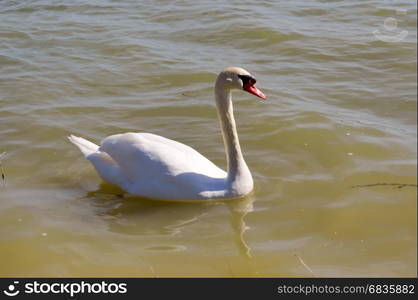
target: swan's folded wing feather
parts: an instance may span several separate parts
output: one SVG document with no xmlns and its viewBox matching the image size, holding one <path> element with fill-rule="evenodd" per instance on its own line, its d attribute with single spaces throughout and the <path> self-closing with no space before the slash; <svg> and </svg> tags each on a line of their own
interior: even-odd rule
<svg viewBox="0 0 418 300">
<path fill-rule="evenodd" d="M 132 180 L 136 182 L 141 180 L 153 178 L 163 184 L 163 178 L 167 178 L 179 175 L 185 173 L 195 173 L 217 178 L 222 178 L 226 177 L 226 173 L 211 162 L 194 149 L 184 144 L 156 135 L 148 133 L 127 133 L 110 136 L 103 140 L 99 150 L 108 153 L 119 165 L 122 171 Z"/>
</svg>

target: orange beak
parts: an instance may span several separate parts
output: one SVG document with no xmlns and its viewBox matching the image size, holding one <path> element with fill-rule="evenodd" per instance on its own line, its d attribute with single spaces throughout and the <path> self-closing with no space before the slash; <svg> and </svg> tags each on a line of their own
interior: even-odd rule
<svg viewBox="0 0 418 300">
<path fill-rule="evenodd" d="M 251 81 L 244 85 L 243 89 L 248 92 L 262 99 L 266 99 L 266 97 L 263 92 L 262 92 L 256 87 L 254 82 Z"/>
</svg>

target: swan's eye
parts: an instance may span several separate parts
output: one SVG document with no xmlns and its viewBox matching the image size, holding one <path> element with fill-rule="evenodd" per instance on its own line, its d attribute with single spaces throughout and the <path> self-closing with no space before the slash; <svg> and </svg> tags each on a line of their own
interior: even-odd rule
<svg viewBox="0 0 418 300">
<path fill-rule="evenodd" d="M 238 77 L 242 80 L 243 84 L 243 87 L 250 86 L 254 85 L 256 83 L 256 79 L 254 77 L 247 75 L 238 75 Z"/>
</svg>

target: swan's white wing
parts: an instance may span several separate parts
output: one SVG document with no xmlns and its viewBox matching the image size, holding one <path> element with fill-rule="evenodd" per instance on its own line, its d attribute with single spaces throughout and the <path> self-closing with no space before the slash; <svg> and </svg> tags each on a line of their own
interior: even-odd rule
<svg viewBox="0 0 418 300">
<path fill-rule="evenodd" d="M 198 152 L 189 146 L 160 136 L 148 133 L 125 133 L 110 136 L 104 139 L 101 143 L 99 150 L 107 153 L 128 173 L 132 174 L 163 171 L 168 174 L 172 175 L 176 175 L 187 172 L 193 172 L 209 176 L 220 178 L 225 177 L 227 174 Z"/>
<path fill-rule="evenodd" d="M 145 194 L 155 195 L 155 193 L 163 193 L 168 196 L 171 192 L 183 198 L 192 193 L 196 194 L 208 190 L 221 190 L 224 186 L 227 174 L 198 152 L 192 148 L 184 144 L 156 135 L 148 133 L 126 133 L 124 134 L 112 135 L 103 140 L 99 149 L 100 152 L 106 152 L 119 166 L 120 170 L 130 182 L 126 187 L 130 193 L 147 195 Z M 158 195 L 163 198 L 162 194 Z"/>
</svg>

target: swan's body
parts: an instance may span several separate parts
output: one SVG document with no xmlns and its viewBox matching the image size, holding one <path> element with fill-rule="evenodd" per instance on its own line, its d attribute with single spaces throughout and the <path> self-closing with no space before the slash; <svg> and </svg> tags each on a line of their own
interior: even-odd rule
<svg viewBox="0 0 418 300">
<path fill-rule="evenodd" d="M 143 196 L 149 198 L 168 200 L 197 200 L 235 198 L 245 196 L 253 190 L 253 182 L 251 174 L 243 158 L 236 129 L 231 98 L 231 89 L 241 88 L 262 98 L 266 97 L 255 87 L 255 79 L 246 71 L 240 68 L 228 68 L 219 74 L 215 86 L 215 95 L 219 118 L 223 135 L 228 165 L 228 172 L 223 171 L 202 155 L 192 148 L 181 143 L 156 135 L 148 133 L 126 133 L 109 136 L 102 141 L 100 147 L 80 137 L 70 136 L 69 140 L 78 147 L 84 155 L 94 166 L 102 179 L 121 188 L 131 194 Z"/>
</svg>

